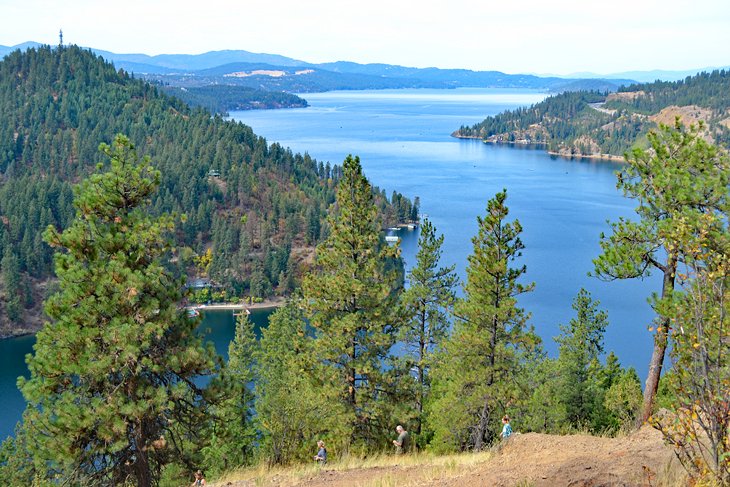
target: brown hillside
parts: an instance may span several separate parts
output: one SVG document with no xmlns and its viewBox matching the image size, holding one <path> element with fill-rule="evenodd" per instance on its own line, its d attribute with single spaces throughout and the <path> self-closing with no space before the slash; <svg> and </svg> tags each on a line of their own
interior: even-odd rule
<svg viewBox="0 0 730 487">
<path fill-rule="evenodd" d="M 247 472 L 215 485 L 237 487 L 270 486 L 384 487 L 389 486 L 493 486 L 497 487 L 518 486 L 550 487 L 557 486 L 581 487 L 682 485 L 680 469 L 670 449 L 663 444 L 660 433 L 648 426 L 632 434 L 619 438 L 607 438 L 584 435 L 561 436 L 532 433 L 518 434 L 498 453 L 463 454 L 446 457 L 421 456 L 401 457 L 390 457 L 379 462 L 366 463 L 359 467 L 334 464 L 323 469 L 302 467 L 297 471 Z"/>
</svg>

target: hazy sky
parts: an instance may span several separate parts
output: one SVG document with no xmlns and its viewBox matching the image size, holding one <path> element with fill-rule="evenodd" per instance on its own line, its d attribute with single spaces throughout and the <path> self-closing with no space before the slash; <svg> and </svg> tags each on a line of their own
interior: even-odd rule
<svg viewBox="0 0 730 487">
<path fill-rule="evenodd" d="M 730 0 L 470 0 L 363 0 L 210 0 L 206 1 L 166 0 L 0 0 L 0 44 L 12 45 L 31 40 L 56 45 L 59 28 L 63 28 L 65 42 L 122 53 L 199 53 L 212 50 L 233 49 L 280 54 L 311 62 L 347 60 L 365 63 L 378 62 L 410 66 L 566 74 L 579 71 L 606 73 L 630 70 L 683 69 L 730 65 Z"/>
</svg>

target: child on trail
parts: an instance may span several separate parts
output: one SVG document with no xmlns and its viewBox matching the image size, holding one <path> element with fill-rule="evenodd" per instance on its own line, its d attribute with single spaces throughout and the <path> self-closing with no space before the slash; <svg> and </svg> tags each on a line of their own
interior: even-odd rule
<svg viewBox="0 0 730 487">
<path fill-rule="evenodd" d="M 512 429 L 510 423 L 510 419 L 508 415 L 504 415 L 502 419 L 503 426 L 502 430 L 501 435 L 502 440 L 506 440 L 509 439 L 512 434 Z"/>
<path fill-rule="evenodd" d="M 324 441 L 320 440 L 317 443 L 318 448 L 318 452 L 314 459 L 317 463 L 321 465 L 325 465 L 327 461 L 327 452 Z"/>
<path fill-rule="evenodd" d="M 192 487 L 202 487 L 207 485 L 207 484 L 203 476 L 203 474 L 201 470 L 197 470 L 194 475 L 195 475 L 195 480 L 191 486 Z"/>
</svg>

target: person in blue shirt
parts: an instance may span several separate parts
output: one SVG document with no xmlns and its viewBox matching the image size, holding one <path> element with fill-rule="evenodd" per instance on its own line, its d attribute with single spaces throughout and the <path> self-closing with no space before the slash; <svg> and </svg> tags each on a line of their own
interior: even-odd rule
<svg viewBox="0 0 730 487">
<path fill-rule="evenodd" d="M 314 459 L 316 461 L 321 465 L 322 465 L 326 464 L 327 460 L 327 450 L 326 450 L 324 441 L 320 440 L 317 443 L 318 448 L 318 452 Z"/>
<path fill-rule="evenodd" d="M 512 429 L 510 423 L 510 419 L 508 415 L 504 415 L 502 419 L 503 426 L 501 434 L 502 440 L 506 440 L 509 439 L 512 434 Z"/>
</svg>

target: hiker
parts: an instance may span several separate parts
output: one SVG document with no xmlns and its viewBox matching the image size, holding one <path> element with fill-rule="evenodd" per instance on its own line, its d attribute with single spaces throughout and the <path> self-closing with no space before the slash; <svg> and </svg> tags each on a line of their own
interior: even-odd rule
<svg viewBox="0 0 730 487">
<path fill-rule="evenodd" d="M 321 465 L 325 465 L 327 461 L 327 452 L 324 441 L 320 440 L 317 443 L 318 448 L 318 452 L 314 459 L 317 463 Z"/>
<path fill-rule="evenodd" d="M 510 419 L 508 415 L 504 415 L 502 419 L 503 426 L 502 430 L 501 435 L 502 440 L 508 440 L 512 434 L 512 429 L 510 423 Z"/>
<path fill-rule="evenodd" d="M 396 426 L 396 431 L 398 434 L 398 438 L 395 440 L 393 440 L 393 444 L 396 448 L 396 454 L 402 454 L 408 451 L 409 442 L 409 438 L 408 433 L 401 425 Z"/>
<path fill-rule="evenodd" d="M 195 480 L 191 486 L 192 487 L 199 487 L 206 486 L 207 484 L 203 476 L 203 474 L 201 470 L 197 470 L 194 475 L 195 475 Z"/>
</svg>

